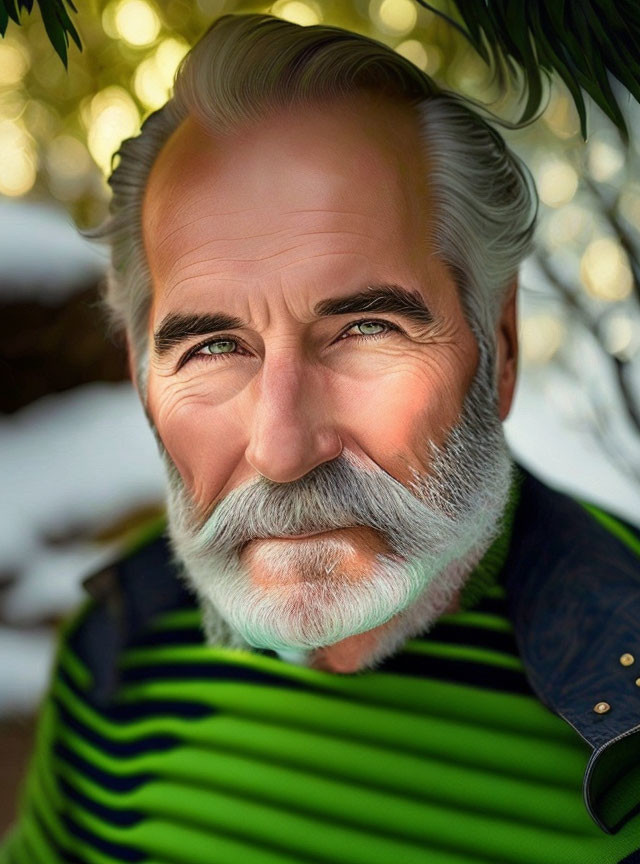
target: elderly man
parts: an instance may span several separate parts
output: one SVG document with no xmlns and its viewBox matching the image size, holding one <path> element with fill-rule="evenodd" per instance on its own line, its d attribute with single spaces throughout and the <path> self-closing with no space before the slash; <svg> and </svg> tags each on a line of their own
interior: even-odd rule
<svg viewBox="0 0 640 864">
<path fill-rule="evenodd" d="M 174 97 L 120 149 L 110 222 L 97 233 L 109 237 L 113 256 L 106 301 L 128 337 L 131 372 L 168 472 L 167 528 L 85 583 L 91 597 L 63 628 L 49 692 L 41 710 L 35 753 L 22 792 L 20 818 L 7 837 L 0 860 L 7 862 L 184 862 L 190 864 L 339 862 L 343 864 L 606 864 L 640 862 L 640 540 L 628 525 L 548 488 L 513 463 L 501 429 L 513 397 L 517 366 L 516 293 L 518 266 L 531 247 L 537 200 L 528 173 L 488 123 L 389 48 L 333 27 L 302 28 L 267 15 L 222 16 L 191 51 L 178 72 Z"/>
</svg>

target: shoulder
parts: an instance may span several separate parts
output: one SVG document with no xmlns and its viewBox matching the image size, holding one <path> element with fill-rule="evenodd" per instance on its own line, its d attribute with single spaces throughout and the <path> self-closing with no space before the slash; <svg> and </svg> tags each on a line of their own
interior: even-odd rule
<svg viewBox="0 0 640 864">
<path fill-rule="evenodd" d="M 520 482 L 520 499 L 514 523 L 512 558 L 522 565 L 526 556 L 530 566 L 537 570 L 554 568 L 554 564 L 562 563 L 565 575 L 578 571 L 597 579 L 615 575 L 631 589 L 637 588 L 640 577 L 640 529 L 622 518 L 588 501 L 548 485 L 521 466 L 517 466 Z"/>
<path fill-rule="evenodd" d="M 570 654 L 587 644 L 603 646 L 604 638 L 611 639 L 610 650 L 635 634 L 637 625 L 635 615 L 640 613 L 640 539 L 637 529 L 603 510 L 550 487 L 520 467 L 520 501 L 514 519 L 512 537 L 503 576 L 511 616 L 523 648 L 529 643 L 539 655 L 541 638 L 560 644 L 562 633 L 575 633 Z"/>
<path fill-rule="evenodd" d="M 136 545 L 135 549 L 121 555 L 106 566 L 83 580 L 83 586 L 89 597 L 69 618 L 61 631 L 59 651 L 71 656 L 76 665 L 84 667 L 89 685 L 87 696 L 96 703 L 106 704 L 113 694 L 117 685 L 118 658 L 123 649 L 145 631 L 157 616 L 169 611 L 197 606 L 197 600 L 187 585 L 174 559 L 166 533 L 161 533 Z"/>
<path fill-rule="evenodd" d="M 625 808 L 612 809 L 608 799 L 617 800 L 621 797 L 616 785 L 624 765 L 637 770 L 640 747 L 640 706 L 636 684 L 640 645 L 637 622 L 640 618 L 640 546 L 637 529 L 611 514 L 553 489 L 524 471 L 505 577 L 510 615 L 530 683 L 542 702 L 570 723 L 592 749 L 584 780 L 584 802 L 597 824 L 613 834 L 631 816 L 638 803 L 637 793 Z"/>
</svg>

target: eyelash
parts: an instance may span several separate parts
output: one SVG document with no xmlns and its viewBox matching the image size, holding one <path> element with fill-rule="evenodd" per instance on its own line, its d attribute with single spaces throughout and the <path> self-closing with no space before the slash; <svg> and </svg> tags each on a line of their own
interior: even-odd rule
<svg viewBox="0 0 640 864">
<path fill-rule="evenodd" d="M 180 364 L 180 368 L 188 362 L 204 360 L 205 362 L 216 361 L 220 359 L 235 356 L 235 352 L 226 354 L 201 354 L 197 353 L 204 347 L 221 342 L 231 341 L 238 344 L 238 340 L 234 337 L 228 337 L 222 336 L 212 340 L 207 340 L 193 347 L 185 356 Z M 350 323 L 343 333 L 338 338 L 337 342 L 344 338 L 346 333 L 355 326 L 366 323 L 370 323 L 382 325 L 390 329 L 388 331 L 402 332 L 401 328 L 391 322 L 367 318 L 358 320 Z M 369 341 L 387 337 L 388 333 L 378 333 L 376 334 L 360 334 L 350 337 L 361 340 Z"/>
</svg>

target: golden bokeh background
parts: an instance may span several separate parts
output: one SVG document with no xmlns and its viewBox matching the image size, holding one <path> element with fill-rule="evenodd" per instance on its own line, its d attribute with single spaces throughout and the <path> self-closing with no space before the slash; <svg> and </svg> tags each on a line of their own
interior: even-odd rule
<svg viewBox="0 0 640 864">
<path fill-rule="evenodd" d="M 114 153 L 123 139 L 136 135 L 144 118 L 168 99 L 178 62 L 215 17 L 231 12 L 266 12 L 305 26 L 320 23 L 342 26 L 383 41 L 436 79 L 439 84 L 488 103 L 494 111 L 513 120 L 518 118 L 517 91 L 500 94 L 488 68 L 458 32 L 444 19 L 410 0 L 278 0 L 274 4 L 237 0 L 171 0 L 162 4 L 147 0 L 95 0 L 71 14 L 84 44 L 82 53 L 71 43 L 67 71 L 53 50 L 37 12 L 25 17 L 20 28 L 11 21 L 0 49 L 0 196 L 50 198 L 62 203 L 80 228 L 95 225 L 106 216 L 109 194 L 105 179 Z M 626 361 L 640 350 L 638 319 L 625 308 L 634 286 L 628 251 L 581 186 L 581 177 L 588 176 L 593 183 L 618 189 L 617 217 L 633 235 L 640 231 L 640 182 L 628 176 L 626 154 L 615 130 L 592 103 L 590 120 L 595 129 L 586 144 L 580 136 L 577 112 L 564 85 L 556 79 L 543 117 L 528 128 L 507 136 L 534 172 L 542 204 L 540 242 L 550 254 L 572 252 L 575 287 L 585 294 L 581 300 L 618 308 L 614 316 L 607 307 L 603 339 L 606 349 Z M 561 335 L 567 324 L 560 315 L 544 313 L 522 327 L 524 361 L 547 363 L 563 343 Z M 443 1 L 439 8 L 455 18 L 455 7 Z"/>
</svg>

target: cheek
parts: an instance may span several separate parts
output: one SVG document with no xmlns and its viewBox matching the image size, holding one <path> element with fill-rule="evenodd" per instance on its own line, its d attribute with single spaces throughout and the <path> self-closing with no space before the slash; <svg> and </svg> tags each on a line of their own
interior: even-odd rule
<svg viewBox="0 0 640 864">
<path fill-rule="evenodd" d="M 374 460 L 399 479 L 405 475 L 406 463 L 424 465 L 429 453 L 429 440 L 440 446 L 458 419 L 466 393 L 473 377 L 473 369 L 461 368 L 452 357 L 444 354 L 439 358 L 436 351 L 428 362 L 420 362 L 391 374 L 387 373 L 364 387 L 360 386 L 349 393 L 349 412 L 346 413 L 347 398 L 343 397 L 342 416 L 350 418 L 348 424 L 356 439 Z"/>
<path fill-rule="evenodd" d="M 212 500 L 225 483 L 233 466 L 246 446 L 240 424 L 233 419 L 238 415 L 226 405 L 210 405 L 199 395 L 186 389 L 182 391 L 176 388 L 170 392 L 150 394 L 149 404 L 161 439 L 190 493 L 198 504 L 205 505 Z"/>
</svg>

